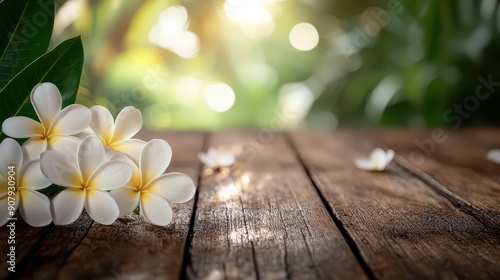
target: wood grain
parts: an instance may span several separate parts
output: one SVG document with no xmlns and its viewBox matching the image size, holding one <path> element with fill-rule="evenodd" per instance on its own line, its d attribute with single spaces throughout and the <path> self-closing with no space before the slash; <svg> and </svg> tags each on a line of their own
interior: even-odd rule
<svg viewBox="0 0 500 280">
<path fill-rule="evenodd" d="M 229 170 L 216 173 L 205 172 L 202 177 L 191 246 L 189 251 L 190 255 L 186 276 L 193 279 L 258 279 L 310 279 L 314 278 L 329 279 L 365 279 L 365 275 L 346 242 L 329 215 L 315 189 L 292 150 L 282 136 L 277 134 L 270 134 L 260 142 L 258 132 L 250 133 L 220 132 L 211 136 L 208 144 L 233 151 L 238 157 L 238 164 Z"/>
<path fill-rule="evenodd" d="M 136 279 L 177 278 L 180 274 L 193 204 L 192 200 L 184 204 L 173 204 L 174 220 L 172 224 L 166 227 L 159 227 L 149 224 L 140 216 L 132 214 L 118 220 L 112 225 L 106 226 L 91 222 L 88 216 L 83 216 L 74 224 L 67 226 L 56 226 L 48 237 L 33 254 L 27 267 L 22 273 L 20 278 L 33 279 L 93 279 L 97 278 L 124 279 Z M 174 152 L 172 162 L 167 171 L 183 172 L 191 176 L 196 183 L 199 171 L 197 154 L 202 148 L 204 137 L 203 133 L 174 133 L 152 134 L 139 135 L 142 139 L 163 138 L 171 145 Z"/>
<path fill-rule="evenodd" d="M 463 131 L 459 133 L 451 130 L 443 132 L 442 141 L 436 141 L 432 131 L 400 131 L 388 131 L 372 133 L 372 137 L 376 139 L 382 144 L 392 148 L 414 166 L 429 175 L 456 196 L 446 196 L 461 209 L 477 218 L 493 230 L 500 232 L 500 167 L 488 161 L 486 155 L 488 150 L 487 145 L 478 145 L 483 140 L 489 142 L 493 135 L 485 133 L 481 136 L 471 131 Z"/>
<path fill-rule="evenodd" d="M 45 233 L 49 232 L 52 225 L 49 225 L 45 227 L 31 227 L 23 221 L 21 216 L 17 214 L 17 218 L 15 232 L 16 242 L 15 246 L 16 262 L 15 272 L 19 270 L 19 264 L 21 263 L 32 248 Z M 14 274 L 7 270 L 9 266 L 7 262 L 10 245 L 7 243 L 8 238 L 10 234 L 10 230 L 5 226 L 0 227 L 0 242 L 2 242 L 0 256 L 0 279 L 4 279 L 8 276 Z"/>
<path fill-rule="evenodd" d="M 355 158 L 368 155 L 372 148 L 379 145 L 372 140 L 369 133 L 342 132 L 330 133 L 309 132 L 292 134 L 292 139 L 315 182 L 331 208 L 359 249 L 363 258 L 378 279 L 498 279 L 500 275 L 500 242 L 499 237 L 474 218 L 457 210 L 450 202 L 413 176 L 402 175 L 397 165 L 391 162 L 386 172 L 376 173 L 357 170 L 352 163 Z"/>
</svg>

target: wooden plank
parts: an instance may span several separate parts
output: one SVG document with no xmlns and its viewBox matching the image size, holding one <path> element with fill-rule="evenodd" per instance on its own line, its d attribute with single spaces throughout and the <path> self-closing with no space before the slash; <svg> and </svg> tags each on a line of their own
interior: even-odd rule
<svg viewBox="0 0 500 280">
<path fill-rule="evenodd" d="M 231 150 L 237 155 L 238 163 L 229 170 L 224 170 L 220 173 L 203 172 L 200 186 L 193 235 L 189 252 L 190 260 L 186 269 L 185 276 L 192 279 L 246 279 L 250 278 L 277 279 L 309 279 L 313 278 L 330 279 L 367 279 L 366 275 L 363 271 L 342 235 L 337 228 L 296 156 L 282 135 L 266 132 L 265 138 L 262 132 L 227 132 L 212 134 L 209 141 L 209 145 Z"/>
<path fill-rule="evenodd" d="M 16 274 L 19 270 L 19 265 L 24 259 L 31 249 L 46 232 L 50 231 L 51 225 L 43 227 L 32 227 L 25 223 L 20 215 L 16 213 L 17 220 L 15 223 L 15 254 Z M 10 229 L 3 225 L 0 229 L 0 239 L 3 244 L 1 245 L 2 249 L 0 255 L 0 279 L 5 279 L 9 276 L 17 275 L 6 270 L 11 266 L 7 263 L 8 258 L 7 254 L 9 254 L 11 245 L 7 243 L 10 235 Z M 3 208 L 2 211 L 6 211 Z"/>
<path fill-rule="evenodd" d="M 438 138 L 436 131 L 424 131 L 420 130 L 410 131 L 395 130 L 373 133 L 373 137 L 380 143 L 392 148 L 409 162 L 414 167 L 426 173 L 436 180 L 436 182 L 430 184 L 445 191 L 447 190 L 454 195 L 443 194 L 465 212 L 472 215 L 493 229 L 500 231 L 500 179 L 499 174 L 500 168 L 486 159 L 487 145 L 478 145 L 481 138 L 490 139 L 489 133 L 482 136 L 470 130 L 460 131 L 443 131 Z M 409 167 L 415 172 L 419 171 Z"/>
<path fill-rule="evenodd" d="M 33 254 L 26 268 L 22 273 L 21 278 L 31 279 L 42 278 L 46 279 L 105 278 L 131 279 L 136 277 L 148 279 L 159 278 L 175 278 L 179 276 L 182 266 L 182 261 L 193 204 L 192 200 L 184 204 L 173 205 L 174 213 L 174 221 L 169 227 L 158 227 L 145 222 L 142 217 L 133 214 L 118 220 L 112 225 L 108 226 L 96 224 L 92 224 L 88 216 L 81 217 L 77 223 L 67 226 L 56 226 L 47 238 Z M 165 138 L 172 147 L 174 154 L 172 162 L 167 171 L 183 172 L 190 176 L 197 182 L 199 170 L 196 154 L 201 151 L 204 139 L 203 133 L 169 133 L 165 134 L 151 133 L 144 133 L 138 137 L 147 140 L 153 138 Z"/>
<path fill-rule="evenodd" d="M 396 164 L 391 163 L 386 171 L 381 173 L 367 172 L 356 169 L 352 163 L 355 158 L 368 155 L 371 149 L 377 146 L 367 133 L 344 132 L 322 133 L 293 133 L 292 138 L 313 179 L 331 208 L 359 249 L 363 258 L 378 279 L 500 279 L 500 240 L 496 234 L 472 217 L 459 211 L 445 199 L 415 177 L 402 175 Z"/>
</svg>

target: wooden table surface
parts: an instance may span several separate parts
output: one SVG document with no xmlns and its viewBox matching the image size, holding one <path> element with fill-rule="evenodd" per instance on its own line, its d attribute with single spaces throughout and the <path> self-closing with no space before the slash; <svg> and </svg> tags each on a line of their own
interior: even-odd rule
<svg viewBox="0 0 500 280">
<path fill-rule="evenodd" d="M 108 226 L 95 223 L 85 214 L 72 225 L 33 228 L 18 220 L 16 231 L 16 274 L 7 271 L 6 248 L 7 229 L 3 227 L 0 232 L 2 246 L 0 278 L 41 279 L 170 279 L 178 278 L 215 279 L 500 279 L 500 166 L 485 160 L 488 149 L 500 148 L 500 129 L 484 128 L 457 131 L 385 130 L 378 131 L 346 130 L 331 132 L 275 132 L 269 129 L 214 132 L 181 132 L 141 133 L 144 139 L 163 138 L 171 144 L 175 154 L 167 172 L 177 171 L 189 174 L 198 185 L 196 196 L 189 203 L 174 205 L 174 222 L 166 227 L 157 227 L 132 214 Z M 356 169 L 352 163 L 355 158 L 365 156 L 376 146 L 393 148 L 397 156 L 384 173 L 367 172 Z M 237 164 L 229 169 L 214 173 L 204 169 L 196 155 L 211 146 L 232 150 L 237 156 Z"/>
</svg>

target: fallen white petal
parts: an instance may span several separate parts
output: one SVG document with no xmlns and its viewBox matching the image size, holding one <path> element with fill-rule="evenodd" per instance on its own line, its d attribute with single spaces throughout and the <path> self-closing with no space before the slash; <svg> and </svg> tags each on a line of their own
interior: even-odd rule
<svg viewBox="0 0 500 280">
<path fill-rule="evenodd" d="M 375 164 L 371 161 L 367 159 L 357 159 L 355 162 L 355 166 L 360 169 L 365 170 L 373 170 L 376 168 Z"/>
<path fill-rule="evenodd" d="M 209 157 L 208 153 L 199 153 L 198 156 L 199 159 L 206 167 L 211 168 L 215 168 L 217 165 L 214 157 Z"/>
<path fill-rule="evenodd" d="M 115 150 L 129 155 L 134 159 L 138 161 L 139 161 L 140 155 L 142 150 L 146 144 L 147 142 L 137 139 L 129 139 L 127 140 L 119 141 L 112 144 L 111 147 Z"/>
<path fill-rule="evenodd" d="M 48 146 L 48 142 L 46 138 L 33 137 L 33 138 L 28 139 L 22 146 L 23 154 L 26 160 L 38 159 L 43 152 L 47 151 Z"/>
<path fill-rule="evenodd" d="M 140 161 L 139 168 L 141 173 L 143 185 L 146 185 L 154 179 L 158 177 L 165 172 L 171 160 L 172 156 L 172 151 L 170 146 L 165 140 L 155 139 L 148 142 L 144 147 L 141 153 L 140 157 Z"/>
<path fill-rule="evenodd" d="M 140 200 L 140 206 L 142 213 L 148 221 L 155 225 L 162 226 L 166 226 L 171 222 L 173 214 L 170 204 L 164 199 L 160 196 L 154 193 L 150 192 L 142 192 Z"/>
<path fill-rule="evenodd" d="M 85 208 L 90 217 L 95 221 L 102 224 L 107 225 L 111 224 L 118 218 L 119 212 L 118 206 L 114 200 L 108 192 L 99 190 L 89 190 L 86 197 L 85 204 Z"/>
<path fill-rule="evenodd" d="M 383 168 L 385 164 L 385 160 L 386 156 L 385 152 L 381 148 L 377 148 L 373 150 L 370 155 L 370 160 L 373 162 L 377 169 L 381 168 L 381 167 Z"/>
<path fill-rule="evenodd" d="M 103 139 L 105 143 L 110 142 L 112 138 L 114 130 L 114 122 L 113 117 L 109 111 L 103 106 L 98 105 L 91 108 L 90 109 L 92 116 L 92 118 L 89 126 L 93 131 Z"/>
<path fill-rule="evenodd" d="M 111 191 L 110 193 L 113 198 L 116 202 L 119 209 L 119 218 L 127 215 L 134 211 L 134 209 L 138 206 L 140 197 L 140 193 L 135 190 L 123 188 L 119 188 Z"/>
<path fill-rule="evenodd" d="M 42 124 L 30 118 L 22 116 L 18 116 L 14 117 L 11 117 L 5 120 L 2 125 L 2 129 L 3 133 L 10 137 L 17 138 L 27 138 L 35 136 L 43 136 L 44 132 L 44 128 Z"/>
<path fill-rule="evenodd" d="M 390 149 L 386 151 L 386 159 L 384 164 L 384 168 L 392 161 L 395 155 L 395 152 L 391 149 Z"/>
<path fill-rule="evenodd" d="M 96 171 L 107 159 L 106 155 L 105 150 L 100 139 L 94 136 L 89 136 L 82 141 L 78 148 L 78 165 L 81 172 L 82 178 L 82 182 L 86 183 L 89 179 Z"/>
<path fill-rule="evenodd" d="M 57 185 L 74 188 L 82 188 L 82 182 L 79 171 L 77 170 L 76 163 L 72 162 L 71 158 L 65 154 L 61 152 L 55 151 L 48 151 L 41 154 L 41 169 L 43 174 L 53 183 Z"/>
<path fill-rule="evenodd" d="M 51 210 L 53 220 L 55 225 L 66 225 L 71 223 L 77 220 L 83 212 L 86 194 L 86 190 L 84 190 L 73 188 L 68 189 L 64 190 L 58 194 L 52 199 Z"/>
<path fill-rule="evenodd" d="M 487 159 L 492 162 L 495 163 L 500 164 L 500 149 L 493 149 L 489 151 L 488 151 L 487 155 Z"/>
<path fill-rule="evenodd" d="M 49 129 L 48 134 L 51 135 L 73 135 L 81 132 L 90 125 L 91 118 L 91 114 L 90 110 L 86 107 L 78 104 L 73 104 L 63 109 L 55 118 Z"/>
<path fill-rule="evenodd" d="M 33 160 L 28 162 L 24 164 L 18 176 L 18 186 L 25 189 L 34 190 L 42 189 L 47 187 L 51 185 L 51 183 L 42 172 L 40 165 L 40 160 Z"/>
<path fill-rule="evenodd" d="M 218 156 L 218 164 L 221 166 L 229 166 L 233 165 L 235 161 L 235 157 L 233 153 L 229 152 L 220 152 Z"/>
<path fill-rule="evenodd" d="M 121 110 L 116 119 L 115 124 L 114 133 L 112 138 L 112 142 L 114 142 L 128 139 L 132 137 L 140 131 L 142 127 L 143 121 L 141 111 L 131 106 L 128 106 Z"/>
<path fill-rule="evenodd" d="M 132 175 L 131 167 L 127 164 L 119 161 L 108 161 L 103 164 L 97 169 L 95 173 L 91 175 L 87 184 L 87 188 L 93 188 L 101 190 L 107 190 L 116 189 L 121 187 L 128 183 Z"/>
<path fill-rule="evenodd" d="M 5 138 L 0 144 L 0 174 L 5 178 L 7 178 L 7 174 L 9 170 L 9 166 L 14 166 L 16 167 L 15 171 L 16 173 L 20 171 L 21 166 L 23 162 L 23 155 L 22 150 L 19 144 L 14 140 L 10 138 Z"/>
<path fill-rule="evenodd" d="M 22 189 L 20 192 L 20 202 L 19 211 L 21 215 L 25 222 L 32 226 L 36 227 L 40 227 L 48 225 L 52 222 L 52 217 L 50 211 L 50 202 L 48 198 L 44 195 L 36 191 Z"/>
<path fill-rule="evenodd" d="M 32 104 L 38 116 L 47 130 L 57 115 L 61 110 L 62 102 L 62 98 L 60 93 L 58 89 L 54 84 L 50 83 L 43 83 L 35 86 L 32 91 L 30 96 Z"/>
<path fill-rule="evenodd" d="M 194 195 L 196 191 L 196 188 L 192 179 L 188 176 L 184 174 L 180 173 L 170 173 L 161 176 L 150 183 L 151 184 L 144 189 L 156 193 L 171 203 L 182 203 L 190 200 Z"/>
</svg>

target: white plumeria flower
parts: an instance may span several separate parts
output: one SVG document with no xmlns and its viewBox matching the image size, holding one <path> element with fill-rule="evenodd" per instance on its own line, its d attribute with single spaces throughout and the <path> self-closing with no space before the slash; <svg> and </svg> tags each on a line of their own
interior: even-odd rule
<svg viewBox="0 0 500 280">
<path fill-rule="evenodd" d="M 29 138 L 23 145 L 23 150 L 26 156 L 31 159 L 39 158 L 41 153 L 48 150 L 66 150 L 68 146 L 75 147 L 82 141 L 76 137 L 70 136 L 79 133 L 89 126 L 91 118 L 91 113 L 89 109 L 81 105 L 72 104 L 61 110 L 62 104 L 62 98 L 60 92 L 54 84 L 50 83 L 43 83 L 35 86 L 32 91 L 30 96 L 32 104 L 41 123 L 30 118 L 22 116 L 17 116 L 6 119 L 2 125 L 2 129 L 5 134 L 14 138 Z"/>
<path fill-rule="evenodd" d="M 140 154 L 138 161 L 138 165 L 124 155 L 117 155 L 131 166 L 133 175 L 127 185 L 119 189 L 112 190 L 111 194 L 116 201 L 120 210 L 120 217 L 124 216 L 130 213 L 139 205 L 141 214 L 150 223 L 160 226 L 168 225 L 171 221 L 173 215 L 170 203 L 182 203 L 188 201 L 194 196 L 196 189 L 194 183 L 190 177 L 181 173 L 173 173 L 163 174 L 167 168 L 172 158 L 172 149 L 166 141 L 158 139 L 154 139 L 146 144 Z"/>
<path fill-rule="evenodd" d="M 130 139 L 141 130 L 143 122 L 141 111 L 131 106 L 125 107 L 118 115 L 115 122 L 110 112 L 103 106 L 98 105 L 91 108 L 92 118 L 90 123 L 90 127 L 101 140 L 105 147 L 109 147 L 116 151 L 122 152 L 130 155 L 134 158 L 138 158 L 142 149 L 147 142 L 137 139 Z"/>
<path fill-rule="evenodd" d="M 487 155 L 487 159 L 492 162 L 498 164 L 500 164 L 500 149 L 493 149 L 489 151 L 488 151 Z"/>
<path fill-rule="evenodd" d="M 84 208 L 92 219 L 97 222 L 103 224 L 111 224 L 117 219 L 119 212 L 118 206 L 107 190 L 116 189 L 122 187 L 130 180 L 132 173 L 131 168 L 126 164 L 122 162 L 114 160 L 108 161 L 101 141 L 96 136 L 89 136 L 83 140 L 77 150 L 76 162 L 65 156 L 62 152 L 56 151 L 48 151 L 41 154 L 41 169 L 44 175 L 53 183 L 67 188 L 55 196 L 52 201 L 51 210 L 55 225 L 65 225 L 74 222 L 81 214 Z"/>
<path fill-rule="evenodd" d="M 375 148 L 371 153 L 369 158 L 357 159 L 355 162 L 356 167 L 363 170 L 374 171 L 383 171 L 386 167 L 392 160 L 394 157 L 394 151 L 390 149 L 385 151 L 380 148 Z"/>
<path fill-rule="evenodd" d="M 25 222 L 30 225 L 38 227 L 45 226 L 51 223 L 52 219 L 50 211 L 50 201 L 46 196 L 36 191 L 47 187 L 52 184 L 41 172 L 39 159 L 28 161 L 23 164 L 23 154 L 20 145 L 13 139 L 7 138 L 0 143 L 0 225 L 4 225 L 10 216 L 10 212 L 8 208 L 9 195 L 8 190 L 10 180 L 8 175 L 9 167 L 13 166 L 15 175 L 10 177 L 15 178 L 15 193 L 9 197 L 15 199 L 14 212 L 18 209 Z"/>
<path fill-rule="evenodd" d="M 233 165 L 235 162 L 235 157 L 233 153 L 228 151 L 226 152 L 221 151 L 213 147 L 210 147 L 207 153 L 199 153 L 198 156 L 199 160 L 203 163 L 209 168 L 215 169 L 219 169 L 223 167 L 227 167 Z"/>
</svg>

